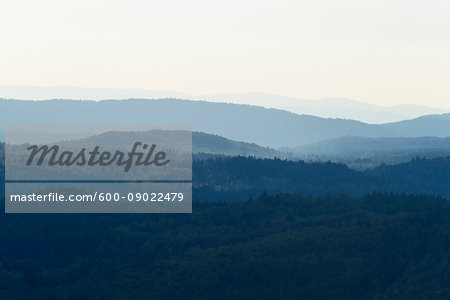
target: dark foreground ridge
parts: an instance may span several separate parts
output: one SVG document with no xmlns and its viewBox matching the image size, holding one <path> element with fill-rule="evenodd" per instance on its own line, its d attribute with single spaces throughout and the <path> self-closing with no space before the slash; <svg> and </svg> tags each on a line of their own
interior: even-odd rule
<svg viewBox="0 0 450 300">
<path fill-rule="evenodd" d="M 450 157 L 430 160 L 416 159 L 408 163 L 392 166 L 383 166 L 364 172 L 355 171 L 342 164 L 293 162 L 288 160 L 236 157 L 199 160 L 194 161 L 193 214 L 55 214 L 0 214 L 0 299 L 271 299 L 450 299 L 450 262 L 450 202 L 445 198 L 423 195 L 418 193 L 450 195 Z M 4 183 L 4 169 L 1 165 L 0 182 Z M 375 190 L 397 193 L 370 193 Z"/>
<path fill-rule="evenodd" d="M 333 163 L 308 163 L 301 161 L 296 162 L 278 159 L 261 159 L 245 157 L 235 157 L 200 160 L 196 160 L 193 165 L 194 199 L 201 201 L 244 201 L 251 197 L 255 197 L 266 191 L 270 195 L 281 193 L 298 194 L 312 196 L 341 193 L 359 196 L 372 192 L 417 193 L 437 195 L 450 199 L 450 157 L 444 157 L 433 159 L 423 159 L 417 158 L 409 162 L 391 166 L 383 165 L 373 169 L 364 171 L 356 171 L 343 164 Z"/>
<path fill-rule="evenodd" d="M 248 202 L 221 204 L 195 204 L 192 214 L 178 215 L 0 215 L 0 238 L 2 242 L 0 250 L 0 294 L 3 299 L 265 299 L 448 299 L 450 295 L 448 284 L 450 277 L 448 258 L 450 254 L 450 204 L 446 199 L 432 197 L 383 194 L 371 194 L 360 198 L 341 195 L 310 198 L 301 196 L 281 195 L 272 197 L 265 195 Z"/>
</svg>

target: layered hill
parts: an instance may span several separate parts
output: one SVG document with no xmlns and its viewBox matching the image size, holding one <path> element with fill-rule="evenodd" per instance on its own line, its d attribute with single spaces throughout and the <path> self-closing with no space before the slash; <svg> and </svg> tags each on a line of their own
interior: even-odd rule
<svg viewBox="0 0 450 300">
<path fill-rule="evenodd" d="M 371 138 L 363 137 L 347 136 L 336 139 L 326 140 L 298 147 L 284 149 L 299 155 L 324 155 L 344 157 L 364 157 L 389 153 L 426 153 L 433 152 L 450 151 L 450 138 L 441 138 L 428 136 L 424 137 L 410 137 L 388 138 Z"/>
<path fill-rule="evenodd" d="M 329 139 L 334 139 L 346 136 L 354 136 L 370 138 L 389 137 L 419 137 L 423 136 L 450 137 L 450 114 L 430 115 L 406 121 L 378 125 L 343 119 L 328 119 L 307 115 L 300 115 L 281 110 L 264 108 L 256 106 L 171 99 L 148 100 L 142 99 L 131 100 L 85 101 L 59 100 L 39 101 L 26 101 L 0 100 L 0 128 L 10 125 L 159 125 L 191 125 L 193 130 L 221 136 L 226 138 L 275 148 L 305 145 Z"/>
<path fill-rule="evenodd" d="M 9 125 L 184 125 L 191 125 L 193 130 L 219 135 L 232 139 L 272 147 L 295 146 L 347 135 L 374 137 L 385 136 L 401 136 L 394 130 L 376 125 L 371 125 L 356 121 L 339 119 L 327 119 L 306 115 L 298 115 L 285 111 L 254 106 L 169 99 L 159 100 L 136 100 L 114 101 L 75 101 L 63 100 L 41 101 L 18 101 L 6 100 L 0 101 L 0 128 Z"/>
</svg>

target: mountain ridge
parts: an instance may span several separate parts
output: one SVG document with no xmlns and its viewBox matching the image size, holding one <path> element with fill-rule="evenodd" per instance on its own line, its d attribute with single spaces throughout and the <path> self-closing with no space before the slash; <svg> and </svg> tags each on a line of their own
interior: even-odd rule
<svg viewBox="0 0 450 300">
<path fill-rule="evenodd" d="M 385 137 L 410 137 L 427 136 L 446 137 L 450 136 L 450 114 L 440 115 L 430 115 L 406 121 L 376 125 L 353 120 L 324 118 L 308 115 L 299 115 L 286 111 L 243 104 L 218 103 L 202 101 L 171 99 L 131 99 L 127 100 L 106 100 L 102 101 L 60 100 L 36 101 L 0 100 L 0 128 L 12 125 L 112 125 L 192 125 L 192 130 L 221 136 L 232 140 L 248 142 L 271 148 L 294 147 L 345 136 L 357 136 L 374 138 Z"/>
<path fill-rule="evenodd" d="M 315 100 L 284 96 L 267 93 L 229 93 L 196 95 L 185 93 L 160 90 L 153 90 L 133 88 L 86 88 L 70 86 L 10 86 L 0 85 L 0 97 L 9 99 L 36 100 L 59 99 L 91 99 L 95 100 L 141 98 L 170 98 L 211 101 L 237 104 L 241 103 L 285 110 L 298 114 L 309 114 L 325 118 L 338 118 L 358 120 L 367 123 L 378 124 L 409 119 L 428 114 L 449 112 L 450 109 L 438 108 L 412 104 L 403 104 L 386 107 L 344 98 L 324 98 Z"/>
<path fill-rule="evenodd" d="M 0 127 L 11 125 L 109 125 L 158 125 L 191 124 L 193 130 L 216 134 L 230 139 L 244 141 L 274 148 L 285 146 L 292 146 L 344 135 L 351 133 L 356 135 L 373 136 L 387 135 L 392 136 L 397 135 L 393 130 L 352 120 L 334 119 L 327 119 L 306 115 L 298 115 L 290 112 L 279 110 L 240 104 L 213 103 L 204 101 L 199 101 L 172 99 L 149 100 L 145 99 L 131 99 L 119 101 L 107 100 L 96 102 L 92 101 L 66 100 L 33 101 L 5 100 L 0 100 Z M 316 133 L 310 131 L 311 127 L 316 128 Z"/>
</svg>

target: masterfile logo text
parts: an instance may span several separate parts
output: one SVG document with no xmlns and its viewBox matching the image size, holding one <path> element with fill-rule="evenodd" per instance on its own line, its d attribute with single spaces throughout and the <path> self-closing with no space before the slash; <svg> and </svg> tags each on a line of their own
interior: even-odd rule
<svg viewBox="0 0 450 300">
<path fill-rule="evenodd" d="M 5 163 L 6 193 L 5 211 L 34 213 L 39 212 L 134 212 L 192 212 L 192 133 L 190 127 L 95 126 L 35 127 L 22 127 L 6 127 Z M 47 197 L 57 193 L 59 197 Z"/>
<path fill-rule="evenodd" d="M 164 166 L 171 161 L 166 158 L 166 154 L 163 150 L 155 152 L 156 144 L 149 145 L 141 142 L 135 142 L 130 152 L 127 153 L 117 150 L 113 153 L 106 151 L 100 152 L 100 146 L 96 145 L 92 151 L 88 151 L 84 147 L 76 154 L 69 150 L 60 151 L 60 147 L 57 145 L 50 146 L 46 145 L 34 145 L 27 148 L 30 152 L 26 165 L 28 166 L 32 165 L 37 155 L 38 157 L 35 162 L 38 166 L 42 165 L 48 155 L 48 166 L 60 165 L 58 166 L 70 166 L 74 165 L 81 166 L 93 166 L 97 165 L 104 166 L 108 166 L 115 163 L 119 166 L 124 166 L 124 172 L 128 172 L 132 165 L 139 166 Z M 143 151 L 138 151 L 140 147 Z"/>
</svg>

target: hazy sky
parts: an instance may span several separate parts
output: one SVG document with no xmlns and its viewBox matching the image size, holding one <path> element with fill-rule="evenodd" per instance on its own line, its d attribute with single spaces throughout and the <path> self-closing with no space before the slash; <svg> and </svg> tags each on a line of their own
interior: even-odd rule
<svg viewBox="0 0 450 300">
<path fill-rule="evenodd" d="M 380 0 L 376 1 L 346 0 L 245 1 L 241 0 L 213 1 L 99 1 L 1 0 L 0 5 L 0 85 L 70 85 L 88 87 L 142 88 L 200 94 L 243 92 L 265 92 L 307 99 L 342 97 L 383 105 L 411 103 L 450 108 L 450 1 Z"/>
</svg>

